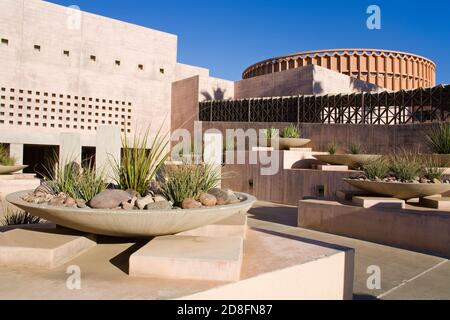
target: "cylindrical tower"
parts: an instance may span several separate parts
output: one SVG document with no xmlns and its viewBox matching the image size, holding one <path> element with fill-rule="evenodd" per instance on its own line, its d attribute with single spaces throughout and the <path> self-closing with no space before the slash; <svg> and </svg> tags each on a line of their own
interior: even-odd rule
<svg viewBox="0 0 450 320">
<path fill-rule="evenodd" d="M 388 50 L 368 49 L 336 49 L 332 50 L 325 50 L 309 51 L 268 59 L 257 63 L 247 68 L 243 73 L 243 79 L 251 78 L 263 75 L 301 67 L 308 65 L 317 65 L 379 86 L 391 90 L 414 89 L 421 87 L 431 87 L 436 85 L 436 65 L 430 59 L 413 54 Z"/>
</svg>

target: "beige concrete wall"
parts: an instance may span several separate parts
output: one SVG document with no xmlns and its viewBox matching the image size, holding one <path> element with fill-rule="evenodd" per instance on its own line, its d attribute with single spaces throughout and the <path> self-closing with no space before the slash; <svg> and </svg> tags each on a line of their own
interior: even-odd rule
<svg viewBox="0 0 450 320">
<path fill-rule="evenodd" d="M 178 81 L 192 77 L 197 75 L 202 76 L 208 77 L 209 75 L 209 69 L 178 63 L 177 62 L 175 69 L 175 76 L 174 81 Z"/>
<path fill-rule="evenodd" d="M 327 151 L 328 144 L 333 143 L 338 143 L 338 153 L 348 152 L 349 143 L 360 143 L 367 153 L 384 154 L 392 153 L 401 148 L 417 151 L 424 153 L 430 152 L 426 144 L 425 135 L 434 125 L 430 123 L 399 125 L 365 125 L 343 124 L 320 124 L 300 123 L 299 127 L 303 137 L 313 140 L 307 146 L 315 151 Z M 213 129 L 217 129 L 225 133 L 225 129 L 237 129 L 241 128 L 245 130 L 250 128 L 263 129 L 273 127 L 281 130 L 286 127 L 289 123 L 258 123 L 236 122 L 202 122 L 203 130 Z"/>
<path fill-rule="evenodd" d="M 368 209 L 332 202 L 310 200 L 300 201 L 298 212 L 298 225 L 301 227 L 363 240 L 385 244 L 411 250 L 448 257 L 450 257 L 450 213 L 436 210 L 419 210 L 409 209 L 403 210 L 372 208 Z"/>
<path fill-rule="evenodd" d="M 171 84 L 174 80 L 197 74 L 208 75 L 208 70 L 177 63 L 177 36 L 84 12 L 71 11 L 65 7 L 38 0 L 1 0 L 0 5 L 0 38 L 7 39 L 8 43 L 0 45 L 0 129 L 18 134 L 34 131 L 33 137 L 28 138 L 27 143 L 49 144 L 48 136 L 61 132 L 77 132 L 87 136 L 94 134 L 97 125 L 116 125 L 129 131 L 152 124 L 153 133 L 164 123 L 166 129 L 170 129 L 171 93 Z M 82 20 L 79 29 L 69 22 L 78 17 Z M 1 142 L 11 142 L 2 135 Z M 37 51 L 34 46 L 41 46 Z M 94 62 L 90 56 L 95 56 Z"/>
<path fill-rule="evenodd" d="M 303 67 L 264 75 L 239 81 L 235 84 L 235 98 L 237 99 L 261 97 L 307 95 L 315 94 L 315 95 L 379 91 L 384 90 L 374 85 L 319 66 L 310 65 Z"/>
<path fill-rule="evenodd" d="M 193 132 L 194 122 L 199 119 L 199 101 L 209 100 L 210 97 L 220 99 L 218 100 L 234 98 L 234 82 L 206 76 L 195 76 L 193 77 L 177 81 L 172 84 L 172 96 L 171 125 L 172 131 L 179 128 L 187 128 L 191 133 Z"/>
</svg>

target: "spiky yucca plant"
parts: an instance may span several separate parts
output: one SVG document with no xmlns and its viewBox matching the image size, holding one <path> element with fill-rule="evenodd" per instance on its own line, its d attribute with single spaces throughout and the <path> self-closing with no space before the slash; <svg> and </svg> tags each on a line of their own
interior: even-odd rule
<svg viewBox="0 0 450 320">
<path fill-rule="evenodd" d="M 358 155 L 363 153 L 363 149 L 361 144 L 357 143 L 351 143 L 349 146 L 349 150 L 352 155 Z"/>
<path fill-rule="evenodd" d="M 126 134 L 122 137 L 122 161 L 120 162 L 115 159 L 112 160 L 114 169 L 114 180 L 123 190 L 132 189 L 142 195 L 148 194 L 150 183 L 155 177 L 170 155 L 168 134 L 162 134 L 162 126 L 158 131 L 149 147 L 149 141 L 150 127 L 142 133 L 135 133 L 131 145 Z"/>
<path fill-rule="evenodd" d="M 337 151 L 337 149 L 338 147 L 336 143 L 330 143 L 329 145 L 328 143 L 327 150 L 330 155 L 335 155 Z"/>
<path fill-rule="evenodd" d="M 450 124 L 447 123 L 443 124 L 435 125 L 426 135 L 426 143 L 433 152 L 437 154 L 450 154 Z"/>
</svg>

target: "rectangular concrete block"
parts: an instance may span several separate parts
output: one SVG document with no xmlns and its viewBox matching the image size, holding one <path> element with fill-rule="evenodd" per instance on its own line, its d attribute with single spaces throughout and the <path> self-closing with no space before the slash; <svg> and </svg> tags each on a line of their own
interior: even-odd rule
<svg viewBox="0 0 450 320">
<path fill-rule="evenodd" d="M 129 274 L 133 277 L 147 277 L 212 281 L 222 281 L 231 282 L 239 280 L 243 254 L 243 239 L 238 237 L 217 238 L 213 237 L 171 236 L 157 237 L 131 256 L 129 262 Z"/>
<path fill-rule="evenodd" d="M 253 147 L 252 150 L 254 152 L 270 152 L 276 150 L 272 147 Z"/>
<path fill-rule="evenodd" d="M 353 202 L 354 204 L 363 208 L 370 208 L 375 207 L 373 208 L 395 209 L 403 209 L 407 206 L 404 200 L 397 199 L 395 198 L 375 197 L 359 196 L 355 196 L 357 197 L 353 197 Z"/>
<path fill-rule="evenodd" d="M 349 171 L 349 167 L 348 166 L 338 165 L 318 165 L 317 168 L 317 170 L 324 171 Z"/>
<path fill-rule="evenodd" d="M 355 191 L 341 190 L 336 192 L 336 196 L 337 200 L 344 201 L 352 201 L 354 197 L 361 196 L 369 196 L 369 194 L 367 192 L 363 191 Z"/>
<path fill-rule="evenodd" d="M 248 228 L 248 218 L 246 214 L 238 214 L 219 222 L 215 224 L 209 225 L 192 230 L 188 231 L 178 234 L 180 236 L 192 236 L 215 237 L 240 237 L 245 239 Z"/>
<path fill-rule="evenodd" d="M 57 229 L 51 230 L 30 230 L 17 229 L 0 234 L 0 265 L 11 267 L 36 268 L 51 269 L 55 268 L 71 260 L 90 248 L 95 246 L 96 242 L 86 236 L 82 235 L 66 230 Z"/>
<path fill-rule="evenodd" d="M 419 205 L 424 207 L 436 209 L 441 210 L 450 210 L 450 197 L 434 196 L 431 197 L 419 198 Z"/>
</svg>

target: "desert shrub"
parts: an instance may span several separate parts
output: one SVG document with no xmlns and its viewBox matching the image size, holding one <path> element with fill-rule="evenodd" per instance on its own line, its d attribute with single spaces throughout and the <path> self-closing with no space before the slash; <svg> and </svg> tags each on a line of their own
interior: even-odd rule
<svg viewBox="0 0 450 320">
<path fill-rule="evenodd" d="M 3 201 L 0 204 L 0 208 L 3 208 L 3 213 L 4 217 L 0 219 L 0 226 L 28 225 L 29 224 L 38 224 L 42 222 L 40 218 L 33 216 L 29 213 L 25 212 L 18 208 L 10 205 Z"/>
<path fill-rule="evenodd" d="M 8 166 L 12 166 L 15 165 L 16 161 L 17 160 L 13 157 L 10 157 L 7 148 L 1 145 L 0 146 L 0 165 Z"/>
<path fill-rule="evenodd" d="M 76 199 L 82 199 L 88 202 L 95 196 L 106 189 L 106 185 L 103 173 L 97 173 L 92 162 L 90 160 L 82 169 L 79 164 L 72 160 L 66 160 L 66 162 L 61 164 L 58 160 L 58 156 L 55 154 L 49 162 L 49 163 L 53 164 L 53 168 L 50 166 L 46 166 L 46 173 L 43 174 L 45 180 L 54 193 L 64 193 Z"/>
<path fill-rule="evenodd" d="M 433 152 L 437 154 L 450 154 L 450 124 L 440 124 L 434 126 L 426 135 L 426 143 Z"/>
<path fill-rule="evenodd" d="M 338 147 L 336 143 L 331 143 L 327 145 L 327 150 L 330 155 L 332 155 L 336 154 L 337 150 Z"/>
<path fill-rule="evenodd" d="M 390 167 L 389 168 L 389 163 L 385 158 L 381 158 L 370 162 L 366 164 L 362 168 L 364 172 L 366 177 L 369 179 L 374 180 L 378 178 L 381 179 L 385 178 L 389 173 Z"/>
<path fill-rule="evenodd" d="M 282 130 L 281 137 L 284 138 L 293 138 L 295 139 L 300 138 L 301 135 L 299 130 L 296 125 L 292 124 L 289 125 L 289 126 Z"/>
<path fill-rule="evenodd" d="M 439 167 L 440 166 L 439 162 L 430 157 L 430 158 L 425 159 L 424 164 L 422 170 L 422 175 L 424 178 L 432 181 L 436 179 L 437 180 L 442 181 L 442 180 L 444 173 L 444 169 Z"/>
<path fill-rule="evenodd" d="M 165 198 L 174 203 L 175 206 L 181 206 L 182 201 L 187 198 L 197 198 L 202 192 L 206 192 L 216 187 L 221 179 L 221 174 L 220 167 L 208 164 L 203 164 L 199 165 L 190 165 L 174 166 L 166 169 L 164 175 L 163 181 L 161 183 L 161 193 Z"/>
<path fill-rule="evenodd" d="M 363 152 L 363 148 L 361 144 L 357 143 L 351 143 L 349 146 L 349 151 L 352 155 L 356 155 L 364 153 Z"/>
<path fill-rule="evenodd" d="M 161 132 L 162 128 L 159 129 L 148 150 L 149 134 L 149 127 L 144 133 L 136 133 L 131 144 L 130 143 L 126 134 L 123 136 L 122 143 L 123 152 L 121 163 L 113 158 L 114 176 L 114 180 L 122 190 L 132 189 L 142 195 L 147 194 L 151 182 L 156 176 L 158 172 L 162 167 L 170 155 L 170 150 L 168 150 L 169 142 L 168 135 Z"/>
<path fill-rule="evenodd" d="M 391 156 L 390 161 L 391 171 L 394 177 L 401 181 L 406 182 L 411 181 L 415 179 L 420 176 L 422 168 L 421 160 L 417 153 L 405 150 L 401 150 Z"/>
</svg>

